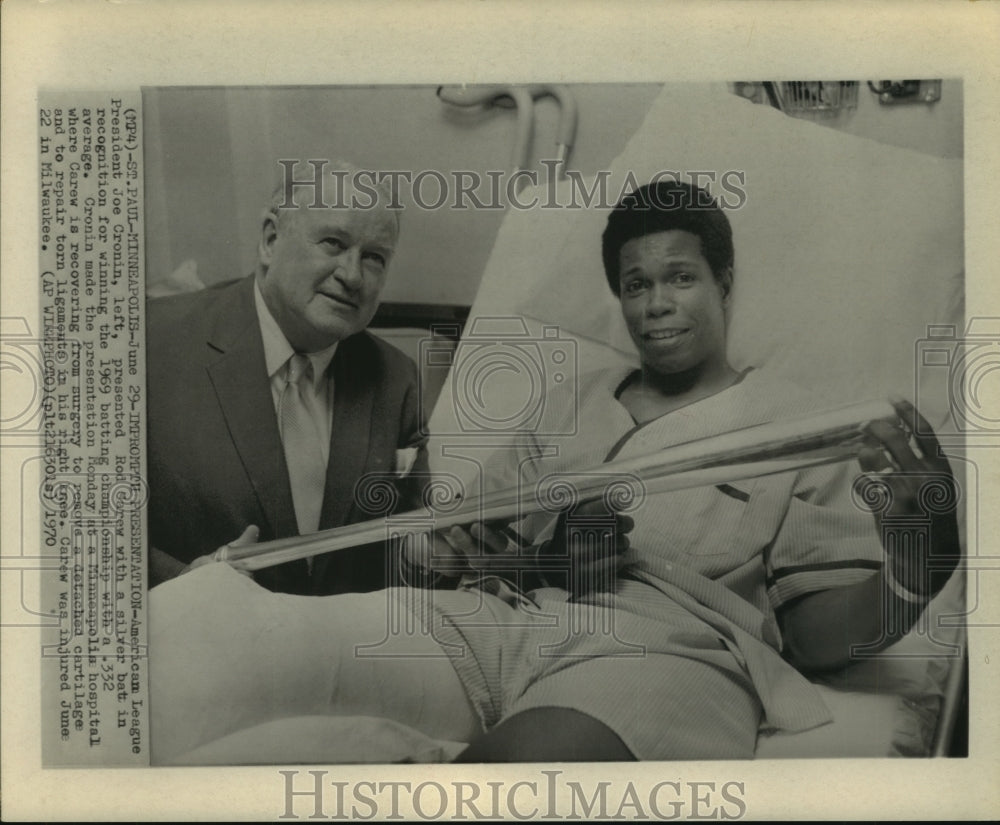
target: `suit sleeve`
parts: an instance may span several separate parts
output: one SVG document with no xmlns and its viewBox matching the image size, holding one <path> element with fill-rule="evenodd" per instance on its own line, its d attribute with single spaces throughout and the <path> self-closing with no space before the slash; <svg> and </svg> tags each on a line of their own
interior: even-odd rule
<svg viewBox="0 0 1000 825">
<path fill-rule="evenodd" d="M 407 471 L 397 482 L 400 492 L 400 503 L 397 510 L 422 509 L 424 505 L 424 493 L 432 479 L 425 427 L 426 411 L 420 408 L 420 394 L 418 390 L 418 375 L 414 366 L 410 383 L 405 394 L 401 412 L 398 457 L 405 459 L 409 465 Z M 394 561 L 400 583 L 411 587 L 455 589 L 461 577 L 453 577 L 430 571 L 409 562 L 401 546 L 396 546 Z M 403 468 L 397 463 L 396 471 L 400 473 Z"/>
<path fill-rule="evenodd" d="M 397 484 L 400 494 L 400 501 L 396 511 L 417 509 L 422 506 L 424 491 L 430 480 L 429 456 L 427 446 L 427 437 L 422 428 L 426 417 L 424 412 L 420 407 L 420 394 L 418 390 L 418 378 L 415 366 L 411 361 L 408 382 L 404 393 L 401 407 L 395 471 L 399 477 Z"/>
</svg>

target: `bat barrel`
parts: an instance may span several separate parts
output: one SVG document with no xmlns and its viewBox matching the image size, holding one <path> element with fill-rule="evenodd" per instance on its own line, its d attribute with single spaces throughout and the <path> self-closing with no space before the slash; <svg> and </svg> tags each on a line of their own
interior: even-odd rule
<svg viewBox="0 0 1000 825">
<path fill-rule="evenodd" d="M 576 502 L 609 496 L 609 486 L 619 480 L 616 493 L 632 503 L 641 492 L 663 493 L 742 480 L 852 459 L 866 439 L 867 427 L 875 420 L 898 420 L 894 408 L 886 401 L 860 403 L 795 418 L 760 424 L 676 445 L 654 453 L 568 473 L 558 473 L 543 477 L 535 484 L 469 498 L 457 505 L 455 499 L 422 509 L 301 536 L 285 538 L 242 547 L 224 546 L 216 555 L 217 560 L 238 562 L 246 569 L 255 570 L 324 553 L 385 540 L 389 536 L 434 530 L 481 521 L 516 521 L 534 512 L 558 512 L 567 500 L 567 490 Z M 634 489 L 622 489 L 620 483 L 635 485 Z"/>
</svg>

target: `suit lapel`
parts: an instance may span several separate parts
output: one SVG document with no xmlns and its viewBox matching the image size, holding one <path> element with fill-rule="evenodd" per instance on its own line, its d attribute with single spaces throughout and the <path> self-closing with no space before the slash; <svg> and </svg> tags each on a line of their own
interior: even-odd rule
<svg viewBox="0 0 1000 825">
<path fill-rule="evenodd" d="M 208 342 L 211 352 L 207 370 L 232 439 L 266 518 L 275 536 L 297 535 L 297 529 L 292 498 L 265 362 L 263 346 L 254 303 L 251 276 L 239 289 L 232 302 L 221 308 Z"/>
<path fill-rule="evenodd" d="M 266 366 L 263 345 L 253 300 L 253 276 L 234 289 L 233 300 L 223 304 L 208 337 L 208 361 L 206 368 L 234 444 L 274 537 L 298 535 L 295 512 Z M 368 468 L 372 442 L 373 417 L 379 381 L 363 335 L 344 340 L 338 348 L 330 367 L 334 382 L 334 412 L 327 475 L 320 521 L 321 530 L 339 526 L 349 519 L 354 501 L 354 486 Z M 311 580 L 321 581 L 329 558 L 318 556 Z"/>
<path fill-rule="evenodd" d="M 345 339 L 338 347 L 331 365 L 334 384 L 334 404 L 331 439 L 324 497 L 320 519 L 320 529 L 329 529 L 343 525 L 348 519 L 354 503 L 355 486 L 366 470 L 372 442 L 373 415 L 375 400 L 375 388 L 379 382 L 379 377 L 373 374 L 371 361 L 365 357 L 363 336 Z M 316 557 L 313 579 L 319 581 L 327 567 L 328 557 Z"/>
<path fill-rule="evenodd" d="M 338 349 L 332 364 L 334 383 L 334 412 L 325 492 L 320 523 L 324 528 L 339 526 L 347 519 L 354 500 L 354 488 L 359 478 L 364 474 L 371 443 L 375 389 L 379 378 L 371 373 L 373 365 L 366 359 L 357 339 L 346 339 Z"/>
</svg>

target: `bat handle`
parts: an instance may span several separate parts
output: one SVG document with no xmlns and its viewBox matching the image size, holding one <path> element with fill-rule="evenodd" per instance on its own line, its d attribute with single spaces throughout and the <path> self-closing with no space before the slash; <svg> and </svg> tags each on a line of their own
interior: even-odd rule
<svg viewBox="0 0 1000 825">
<path fill-rule="evenodd" d="M 232 555 L 232 549 L 230 545 L 226 544 L 216 550 L 212 557 L 215 562 L 227 562 L 233 560 Z"/>
</svg>

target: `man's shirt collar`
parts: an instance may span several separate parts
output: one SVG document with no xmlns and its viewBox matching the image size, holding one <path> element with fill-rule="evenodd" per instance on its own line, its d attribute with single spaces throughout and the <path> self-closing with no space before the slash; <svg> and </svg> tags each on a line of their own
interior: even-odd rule
<svg viewBox="0 0 1000 825">
<path fill-rule="evenodd" d="M 254 282 L 254 298 L 264 349 L 267 374 L 270 380 L 282 370 L 295 351 L 288 341 L 266 304 L 260 290 L 256 276 Z M 306 353 L 313 367 L 313 383 L 315 387 L 324 377 L 337 348 L 337 341 L 334 344 L 322 350 L 312 353 Z"/>
</svg>

